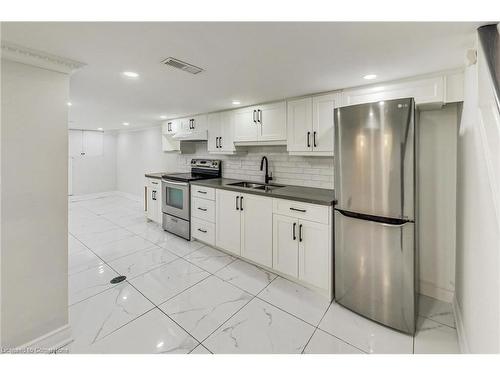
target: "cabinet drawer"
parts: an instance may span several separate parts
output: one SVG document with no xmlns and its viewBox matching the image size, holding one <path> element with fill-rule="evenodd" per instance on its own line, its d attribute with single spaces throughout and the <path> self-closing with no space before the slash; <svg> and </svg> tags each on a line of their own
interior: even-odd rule
<svg viewBox="0 0 500 375">
<path fill-rule="evenodd" d="M 330 210 L 328 206 L 325 206 L 295 201 L 274 198 L 273 201 L 273 213 L 284 215 L 326 224 L 330 224 Z"/>
<path fill-rule="evenodd" d="M 215 201 L 201 198 L 193 197 L 191 204 L 191 211 L 192 217 L 202 219 L 209 222 L 215 222 Z"/>
<path fill-rule="evenodd" d="M 192 218 L 191 223 L 191 235 L 192 237 L 212 246 L 215 246 L 215 224 L 196 218 Z"/>
<path fill-rule="evenodd" d="M 193 197 L 197 197 L 210 200 L 215 200 L 215 189 L 213 188 L 204 187 L 195 185 L 192 185 L 192 191 L 191 189 L 192 195 Z"/>
</svg>

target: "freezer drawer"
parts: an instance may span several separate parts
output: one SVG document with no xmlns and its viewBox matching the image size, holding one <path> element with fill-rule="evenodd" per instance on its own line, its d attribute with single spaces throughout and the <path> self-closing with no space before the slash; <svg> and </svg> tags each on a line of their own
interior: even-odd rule
<svg viewBox="0 0 500 375">
<path fill-rule="evenodd" d="M 397 224 L 391 224 L 350 217 L 335 209 L 335 296 L 337 303 L 368 318 L 401 331 L 412 334 L 415 330 L 414 237 L 414 222 L 408 222 Z"/>
</svg>

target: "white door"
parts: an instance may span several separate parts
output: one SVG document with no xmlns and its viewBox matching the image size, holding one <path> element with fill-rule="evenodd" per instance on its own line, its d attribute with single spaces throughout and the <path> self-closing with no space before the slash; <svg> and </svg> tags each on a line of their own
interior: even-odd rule
<svg viewBox="0 0 500 375">
<path fill-rule="evenodd" d="M 273 103 L 259 106 L 258 120 L 259 126 L 259 140 L 266 141 L 275 141 L 286 140 L 286 102 Z"/>
<path fill-rule="evenodd" d="M 79 157 L 83 156 L 84 151 L 83 150 L 83 131 L 81 130 L 69 130 L 68 134 L 69 138 L 69 156 L 72 157 Z"/>
<path fill-rule="evenodd" d="M 217 189 L 216 192 L 216 246 L 217 246 L 227 251 L 240 255 L 240 209 L 239 211 L 241 193 Z"/>
<path fill-rule="evenodd" d="M 155 221 L 156 219 L 157 214 L 156 209 L 157 207 L 154 199 L 154 194 L 151 185 L 148 180 L 147 189 L 147 218 L 152 221 Z"/>
<path fill-rule="evenodd" d="M 161 224 L 162 218 L 162 210 L 161 191 L 162 189 L 161 184 L 161 180 L 157 179 L 150 179 L 150 184 L 152 199 L 152 205 L 153 205 L 152 209 L 151 220 Z"/>
<path fill-rule="evenodd" d="M 331 286 L 331 281 L 329 276 L 333 267 L 332 262 L 332 246 L 330 232 L 332 228 L 328 225 L 301 220 L 299 223 L 299 229 L 298 233 L 299 239 L 299 279 L 324 290 L 330 290 Z"/>
<path fill-rule="evenodd" d="M 296 278 L 298 277 L 298 220 L 287 216 L 273 214 L 273 268 L 278 271 Z"/>
<path fill-rule="evenodd" d="M 257 141 L 259 132 L 259 126 L 257 122 L 257 107 L 249 107 L 234 111 L 234 141 Z"/>
<path fill-rule="evenodd" d="M 83 147 L 85 156 L 102 156 L 103 154 L 104 133 L 100 131 L 83 131 Z"/>
<path fill-rule="evenodd" d="M 287 151 L 311 151 L 312 129 L 312 98 L 310 97 L 291 101 L 288 101 L 287 106 Z"/>
<path fill-rule="evenodd" d="M 221 113 L 221 137 L 219 141 L 222 151 L 227 152 L 231 152 L 235 151 L 234 140 L 234 111 L 227 111 Z"/>
<path fill-rule="evenodd" d="M 207 116 L 208 136 L 207 146 L 208 152 L 216 152 L 220 151 L 219 143 L 219 139 L 221 136 L 221 113 L 212 113 Z"/>
<path fill-rule="evenodd" d="M 334 109 L 336 105 L 336 99 L 338 98 L 338 94 L 329 94 L 327 95 L 319 96 L 313 98 L 313 128 L 312 147 L 313 151 L 328 152 L 334 152 Z"/>
<path fill-rule="evenodd" d="M 268 267 L 272 267 L 273 233 L 272 229 L 273 223 L 273 206 L 272 199 L 255 195 L 245 194 L 240 202 L 241 218 L 241 256 L 249 259 L 255 262 Z"/>
</svg>

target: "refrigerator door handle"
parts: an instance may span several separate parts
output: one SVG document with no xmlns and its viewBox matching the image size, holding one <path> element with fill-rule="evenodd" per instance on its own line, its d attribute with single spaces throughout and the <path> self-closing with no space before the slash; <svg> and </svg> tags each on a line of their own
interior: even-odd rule
<svg viewBox="0 0 500 375">
<path fill-rule="evenodd" d="M 335 211 L 339 212 L 341 215 L 352 218 L 362 220 L 375 222 L 382 225 L 390 227 L 401 227 L 408 223 L 412 223 L 414 221 L 410 220 L 397 218 L 392 218 L 384 217 L 373 215 L 354 212 L 340 209 L 335 209 Z"/>
</svg>

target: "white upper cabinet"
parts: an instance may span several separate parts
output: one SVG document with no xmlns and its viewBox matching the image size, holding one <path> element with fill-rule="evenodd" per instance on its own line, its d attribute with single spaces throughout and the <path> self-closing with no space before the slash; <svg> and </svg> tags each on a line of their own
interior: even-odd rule
<svg viewBox="0 0 500 375">
<path fill-rule="evenodd" d="M 340 94 L 338 93 L 324 95 L 293 100 L 288 101 L 287 106 L 287 149 L 289 153 L 294 154 L 317 156 L 333 156 L 334 152 L 334 110 L 340 100 Z"/>
<path fill-rule="evenodd" d="M 273 103 L 260 106 L 257 109 L 257 118 L 259 135 L 258 138 L 259 141 L 286 141 L 286 102 Z"/>
<path fill-rule="evenodd" d="M 283 144 L 286 140 L 286 102 L 280 102 L 244 108 L 234 111 L 234 142 L 260 142 L 264 144 Z"/>
<path fill-rule="evenodd" d="M 325 153 L 331 153 L 333 156 L 334 148 L 334 109 L 339 105 L 340 99 L 340 95 L 336 93 L 335 94 L 331 94 L 313 97 L 313 116 L 312 139 L 312 149 L 314 152 Z"/>
<path fill-rule="evenodd" d="M 345 106 L 393 99 L 413 97 L 417 105 L 428 105 L 439 106 L 445 103 L 445 76 L 438 76 L 436 77 L 426 78 L 396 82 L 379 84 L 368 86 L 344 90 L 342 94 L 342 106 Z"/>
<path fill-rule="evenodd" d="M 208 134 L 208 150 L 210 153 L 227 154 L 233 154 L 236 150 L 234 146 L 234 132 L 233 127 L 234 115 L 234 111 L 227 111 L 223 112 L 213 113 L 207 116 Z"/>
<path fill-rule="evenodd" d="M 180 125 L 180 120 L 169 120 L 162 123 L 162 134 L 168 134 L 172 135 L 179 131 Z"/>
<path fill-rule="evenodd" d="M 295 152 L 312 151 L 311 144 L 312 118 L 312 97 L 304 98 L 303 99 L 291 100 L 287 102 L 287 150 L 290 152 Z"/>
<path fill-rule="evenodd" d="M 257 141 L 259 133 L 257 119 L 257 109 L 254 107 L 248 107 L 234 111 L 234 141 L 238 142 Z"/>
</svg>

